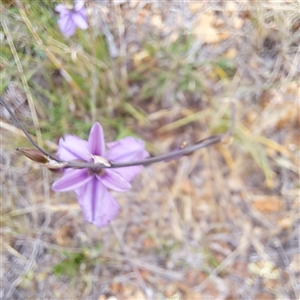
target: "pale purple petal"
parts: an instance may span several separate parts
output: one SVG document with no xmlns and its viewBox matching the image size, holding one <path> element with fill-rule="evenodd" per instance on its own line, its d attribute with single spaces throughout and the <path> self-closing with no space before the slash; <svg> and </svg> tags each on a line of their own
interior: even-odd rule
<svg viewBox="0 0 300 300">
<path fill-rule="evenodd" d="M 78 201 L 83 211 L 84 216 L 86 220 L 94 224 L 95 226 L 100 227 L 107 225 L 109 222 L 115 218 L 119 211 L 119 206 L 116 201 L 112 196 L 106 189 L 104 185 L 95 177 L 97 176 L 92 176 L 92 180 L 87 184 L 85 185 L 85 189 L 78 196 Z"/>
<path fill-rule="evenodd" d="M 58 25 L 62 33 L 66 36 L 70 36 L 74 35 L 74 34 L 76 30 L 76 25 L 73 20 L 72 18 L 72 14 L 64 14 L 66 15 L 61 15 L 60 19 L 58 21 Z"/>
<path fill-rule="evenodd" d="M 61 13 L 61 14 L 64 13 L 69 13 L 70 11 L 66 6 L 62 4 L 59 4 L 55 6 L 55 11 Z"/>
<path fill-rule="evenodd" d="M 142 166 L 132 166 L 130 167 L 116 168 L 115 171 L 123 178 L 128 182 L 130 182 L 141 172 L 142 168 Z"/>
<path fill-rule="evenodd" d="M 77 160 L 92 161 L 91 155 L 90 154 L 87 148 L 88 144 L 88 142 L 77 137 L 78 136 L 70 135 L 65 135 L 64 138 L 60 138 L 59 142 L 57 155 L 62 159 L 68 161 L 73 160 Z"/>
<path fill-rule="evenodd" d="M 88 150 L 89 150 L 91 154 L 95 155 L 102 156 L 105 154 L 105 143 L 103 130 L 101 125 L 97 122 L 92 126 L 90 133 L 88 141 Z"/>
<path fill-rule="evenodd" d="M 128 182 L 114 170 L 110 170 L 106 169 L 104 175 L 102 176 L 98 176 L 97 174 L 97 178 L 108 188 L 116 191 L 120 191 L 120 192 L 129 190 L 131 187 L 130 183 Z"/>
<path fill-rule="evenodd" d="M 145 159 L 149 154 L 145 149 L 145 143 L 141 140 L 131 137 L 127 137 L 115 142 L 109 143 L 108 144 L 109 149 L 105 156 L 106 159 L 117 162 L 128 162 Z M 142 166 L 130 166 L 132 167 L 117 168 L 113 170 L 118 173 L 129 183 L 135 176 L 141 172 Z"/>
<path fill-rule="evenodd" d="M 81 10 L 82 10 L 83 6 L 84 8 L 85 1 L 83 0 L 75 0 L 74 10 L 77 12 Z"/>
<path fill-rule="evenodd" d="M 82 18 L 84 18 L 86 22 L 88 21 L 87 12 L 85 8 L 82 8 L 82 9 L 76 12 L 76 14 L 78 14 L 82 16 Z"/>
<path fill-rule="evenodd" d="M 82 194 L 85 190 L 85 186 L 83 186 L 81 187 L 74 190 L 74 191 L 77 195 L 78 196 Z"/>
<path fill-rule="evenodd" d="M 88 175 L 88 170 L 86 169 L 80 169 L 78 170 L 74 170 L 67 172 L 65 172 L 63 176 L 58 180 L 53 183 L 52 188 L 55 191 L 68 191 L 72 190 L 77 189 L 87 184 L 94 177 Z"/>
<path fill-rule="evenodd" d="M 87 29 L 88 28 L 88 24 L 86 18 L 85 18 L 79 13 L 75 13 L 77 14 L 73 14 L 72 17 L 73 21 L 76 25 L 78 27 L 83 30 Z"/>
<path fill-rule="evenodd" d="M 128 162 L 134 160 L 138 160 L 143 159 L 149 156 L 149 154 L 145 149 L 145 143 L 141 140 L 131 137 L 126 137 L 124 138 L 119 140 L 111 143 L 108 143 L 107 145 L 109 149 L 106 154 L 105 157 L 110 160 L 117 162 Z"/>
</svg>

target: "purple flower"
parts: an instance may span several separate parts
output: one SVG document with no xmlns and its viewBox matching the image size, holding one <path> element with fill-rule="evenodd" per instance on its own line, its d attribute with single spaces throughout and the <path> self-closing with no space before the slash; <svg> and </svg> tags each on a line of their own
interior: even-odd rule
<svg viewBox="0 0 300 300">
<path fill-rule="evenodd" d="M 75 32 L 77 27 L 78 27 L 83 30 L 87 29 L 88 27 L 88 22 L 86 10 L 84 6 L 84 0 L 75 0 L 75 3 L 74 7 L 70 8 L 63 4 L 60 4 L 56 5 L 55 10 L 56 11 L 60 13 L 60 17 L 58 21 L 58 25 L 62 33 L 66 36 L 70 36 L 74 35 Z"/>
<path fill-rule="evenodd" d="M 118 214 L 119 206 L 116 201 L 107 190 L 107 188 L 117 191 L 124 191 L 129 190 L 131 186 L 129 182 L 141 171 L 141 165 L 121 168 L 111 169 L 102 169 L 99 171 L 93 171 L 89 169 L 66 169 L 63 176 L 53 184 L 52 189 L 55 191 L 67 191 L 74 190 L 78 197 L 78 201 L 83 211 L 86 220 L 94 224 L 95 226 L 100 227 L 107 225 Z M 150 155 L 145 150 L 145 145 L 143 141 L 132 137 L 126 137 L 118 141 L 107 144 L 108 149 L 106 152 L 103 130 L 99 123 L 95 123 L 91 129 L 88 141 L 83 140 L 73 135 L 66 135 L 64 139 L 60 139 L 57 153 L 60 158 L 67 161 L 77 160 L 89 162 L 93 162 L 99 156 L 111 161 L 118 162 L 126 162 L 143 159 Z"/>
</svg>

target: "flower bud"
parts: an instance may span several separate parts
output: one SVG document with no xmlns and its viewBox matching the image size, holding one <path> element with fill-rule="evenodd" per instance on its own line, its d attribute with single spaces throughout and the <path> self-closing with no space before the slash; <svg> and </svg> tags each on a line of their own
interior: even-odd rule
<svg viewBox="0 0 300 300">
<path fill-rule="evenodd" d="M 47 157 L 40 151 L 38 149 L 32 148 L 17 148 L 16 150 L 27 157 L 33 161 L 40 163 L 47 163 L 48 161 Z"/>
</svg>

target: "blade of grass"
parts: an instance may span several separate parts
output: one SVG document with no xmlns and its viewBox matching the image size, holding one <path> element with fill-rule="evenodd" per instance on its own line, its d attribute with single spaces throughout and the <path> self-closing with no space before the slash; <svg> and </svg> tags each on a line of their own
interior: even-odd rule
<svg viewBox="0 0 300 300">
<path fill-rule="evenodd" d="M 181 127 L 205 117 L 211 116 L 213 112 L 211 109 L 207 109 L 190 115 L 174 122 L 169 124 L 162 127 L 158 130 L 158 133 L 164 133 Z"/>
<path fill-rule="evenodd" d="M 139 110 L 129 103 L 127 102 L 126 101 L 123 105 L 122 104 L 123 108 L 135 118 L 139 121 L 140 121 L 142 125 L 144 125 L 148 123 L 147 116 L 146 118 L 145 113 L 140 110 Z"/>
<path fill-rule="evenodd" d="M 10 32 L 7 26 L 7 24 L 4 18 L 2 18 L 1 21 L 4 31 L 5 35 L 6 33 L 7 40 L 16 63 L 17 67 L 26 95 L 29 105 L 34 125 L 38 143 L 42 148 L 43 144 L 41 133 L 39 129 L 39 124 L 35 107 L 34 103 L 26 77 L 25 73 L 18 54 L 13 42 Z"/>
</svg>

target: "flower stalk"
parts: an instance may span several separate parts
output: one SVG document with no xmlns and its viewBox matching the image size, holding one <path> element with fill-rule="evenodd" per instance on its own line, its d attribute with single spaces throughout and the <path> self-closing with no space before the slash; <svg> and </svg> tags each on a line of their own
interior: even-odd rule
<svg viewBox="0 0 300 300">
<path fill-rule="evenodd" d="M 26 130 L 22 125 L 17 119 L 12 111 L 6 103 L 2 97 L 0 97 L 0 102 L 7 110 L 20 129 L 24 132 L 25 135 L 34 147 L 53 160 L 65 164 L 65 168 L 83 169 L 84 168 L 98 168 L 102 169 L 111 168 L 120 168 L 139 165 L 146 166 L 153 163 L 174 159 L 178 157 L 184 156 L 190 154 L 195 151 L 212 145 L 221 142 L 226 138 L 231 135 L 234 125 L 235 107 L 233 103 L 231 107 L 232 115 L 232 123 L 229 129 L 226 133 L 217 135 L 213 135 L 201 140 L 194 144 L 183 148 L 181 147 L 177 150 L 172 152 L 161 155 L 139 160 L 124 162 L 105 161 L 99 162 L 99 160 L 94 160 L 94 162 L 74 161 L 66 161 L 59 158 L 47 152 L 43 149 L 37 145 Z"/>
</svg>

